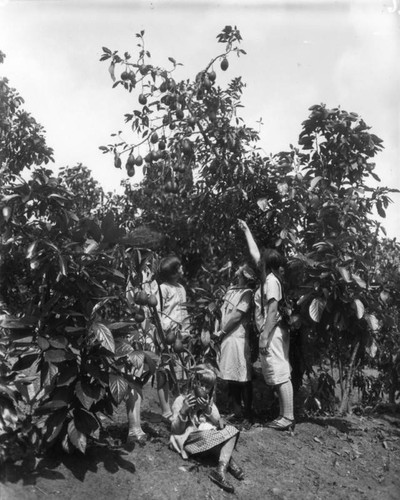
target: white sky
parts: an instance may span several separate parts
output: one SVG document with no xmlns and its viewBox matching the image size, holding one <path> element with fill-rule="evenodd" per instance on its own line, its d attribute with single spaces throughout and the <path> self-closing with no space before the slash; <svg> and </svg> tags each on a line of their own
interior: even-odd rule
<svg viewBox="0 0 400 500">
<path fill-rule="evenodd" d="M 110 134 L 123 128 L 123 115 L 136 107 L 136 98 L 119 87 L 113 90 L 107 63 L 100 63 L 101 47 L 134 53 L 137 41 L 134 35 L 144 28 L 146 44 L 155 65 L 167 65 L 169 55 L 184 64 L 175 79 L 193 77 L 224 47 L 216 42 L 216 36 L 226 24 L 237 25 L 243 37 L 242 47 L 248 54 L 240 58 L 230 58 L 230 69 L 224 74 L 216 66 L 217 82 L 221 83 L 240 75 L 247 84 L 243 97 L 242 115 L 248 125 L 258 129 L 257 121 L 262 117 L 261 144 L 266 153 L 276 153 L 297 142 L 302 122 L 308 115 L 308 106 L 321 103 L 359 113 L 376 134 L 384 140 L 385 150 L 376 157 L 377 171 L 384 185 L 400 188 L 400 0 L 280 0 L 217 1 L 161 0 L 77 1 L 69 0 L 0 0 L 0 48 L 7 56 L 4 64 L 0 66 L 0 75 L 6 76 L 25 99 L 25 107 L 45 127 L 48 145 L 54 148 L 57 167 L 82 163 L 91 169 L 95 178 L 108 190 L 118 189 L 125 172 L 114 169 L 112 155 L 102 155 L 98 147 L 111 142 Z M 393 195 L 394 204 L 383 222 L 389 236 L 400 238 L 400 195 Z"/>
</svg>

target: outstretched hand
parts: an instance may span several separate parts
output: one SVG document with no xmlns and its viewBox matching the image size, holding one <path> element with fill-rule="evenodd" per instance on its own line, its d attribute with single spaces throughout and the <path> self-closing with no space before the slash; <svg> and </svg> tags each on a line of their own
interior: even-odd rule
<svg viewBox="0 0 400 500">
<path fill-rule="evenodd" d="M 240 219 L 238 219 L 238 225 L 241 230 L 244 231 L 244 232 L 249 230 L 249 226 L 248 225 L 244 220 Z"/>
</svg>

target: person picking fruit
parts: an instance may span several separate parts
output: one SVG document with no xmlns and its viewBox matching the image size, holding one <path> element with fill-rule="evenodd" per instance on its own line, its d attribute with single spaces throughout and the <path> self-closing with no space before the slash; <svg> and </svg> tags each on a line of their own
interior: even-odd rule
<svg viewBox="0 0 400 500">
<path fill-rule="evenodd" d="M 266 249 L 261 254 L 246 221 L 238 219 L 238 225 L 243 231 L 252 257 L 261 270 L 263 291 L 262 298 L 265 308 L 265 319 L 259 339 L 259 349 L 262 371 L 266 384 L 273 387 L 277 391 L 279 399 L 280 413 L 278 418 L 265 424 L 268 427 L 279 431 L 294 430 L 295 425 L 293 403 L 293 388 L 291 380 L 291 369 L 289 361 L 289 348 L 290 338 L 282 307 L 284 297 L 283 292 L 282 276 L 284 259 L 276 249 Z"/>
</svg>

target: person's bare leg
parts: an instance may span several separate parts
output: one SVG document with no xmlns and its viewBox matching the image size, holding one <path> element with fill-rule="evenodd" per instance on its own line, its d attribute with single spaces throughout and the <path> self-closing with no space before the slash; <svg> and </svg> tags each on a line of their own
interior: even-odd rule
<svg viewBox="0 0 400 500">
<path fill-rule="evenodd" d="M 227 441 L 223 444 L 220 450 L 219 458 L 219 462 L 223 462 L 227 464 L 229 464 L 235 445 L 236 441 L 236 436 L 234 436 Z"/>
<path fill-rule="evenodd" d="M 141 429 L 141 414 L 140 416 L 142 398 L 141 394 L 135 389 L 131 389 L 128 397 L 126 403 L 127 414 L 128 420 L 128 437 L 131 436 L 137 438 L 142 439 L 146 436 L 145 432 Z"/>
<path fill-rule="evenodd" d="M 162 416 L 164 418 L 169 419 L 172 415 L 169 399 L 169 385 L 167 377 L 165 373 L 160 370 L 157 374 L 157 390 Z"/>
</svg>

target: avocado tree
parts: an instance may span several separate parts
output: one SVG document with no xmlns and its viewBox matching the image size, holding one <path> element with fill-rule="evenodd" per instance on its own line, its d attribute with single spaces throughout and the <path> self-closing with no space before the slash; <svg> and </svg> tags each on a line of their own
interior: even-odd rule
<svg viewBox="0 0 400 500">
<path fill-rule="evenodd" d="M 310 108 L 311 114 L 303 123 L 299 141 L 299 172 L 301 176 L 303 215 L 299 232 L 299 242 L 296 248 L 297 267 L 302 269 L 297 289 L 297 304 L 304 327 L 312 326 L 314 347 L 313 352 L 321 354 L 332 361 L 339 370 L 339 380 L 342 393 L 341 412 L 347 411 L 356 370 L 369 362 L 366 349 L 371 345 L 373 337 L 378 335 L 380 325 L 378 319 L 382 317 L 382 304 L 380 300 L 382 285 L 376 278 L 376 260 L 381 224 L 375 220 L 375 209 L 379 216 L 384 217 L 386 208 L 390 202 L 389 194 L 395 190 L 382 187 L 373 188 L 368 185 L 368 179 L 372 177 L 379 181 L 372 158 L 382 149 L 382 140 L 372 133 L 361 117 L 338 108 L 329 109 L 324 105 L 317 105 Z"/>
<path fill-rule="evenodd" d="M 233 78 L 225 87 L 218 86 L 219 74 L 228 70 L 230 57 L 244 55 L 245 51 L 240 48 L 241 36 L 237 27 L 226 26 L 216 38 L 224 49 L 191 79 L 178 80 L 180 64 L 170 57 L 167 69 L 152 65 L 151 55 L 145 48 L 144 32 L 137 33 L 138 51 L 136 57 L 125 51 L 123 55 L 104 46 L 101 61 L 107 61 L 114 87 L 122 87 L 136 96 L 138 106 L 126 113 L 125 120 L 131 127 L 131 132 L 114 134 L 116 141 L 100 148 L 106 153 L 112 154 L 115 168 L 125 168 L 129 178 L 140 169 L 144 179 L 137 185 L 132 185 L 128 179 L 125 183 L 126 199 L 123 216 L 136 224 L 145 224 L 165 235 L 163 253 L 175 252 L 182 258 L 190 287 L 190 293 L 194 306 L 192 310 L 198 333 L 203 332 L 203 346 L 209 342 L 204 330 L 213 330 L 219 287 L 232 278 L 232 269 L 245 254 L 242 236 L 237 229 L 237 217 L 247 218 L 265 245 L 284 244 L 295 236 L 297 219 L 302 214 L 290 193 L 283 201 L 280 193 L 287 188 L 286 177 L 291 175 L 293 159 L 296 153 L 293 149 L 270 158 L 262 157 L 257 147 L 258 133 L 246 125 L 240 115 L 242 93 L 245 86 L 240 77 Z M 283 244 L 282 234 L 288 237 Z"/>
<path fill-rule="evenodd" d="M 25 168 L 30 168 L 34 165 L 46 164 L 53 160 L 53 150 L 46 144 L 43 127 L 27 112 L 22 107 L 24 100 L 14 88 L 10 87 L 8 79 L 4 77 L 0 79 L 0 174 L 3 181 L 10 177 L 12 178 L 17 175 Z M 0 64 L 4 63 L 5 54 L 0 51 Z"/>
<path fill-rule="evenodd" d="M 74 204 L 74 195 L 48 170 L 40 168 L 33 171 L 31 180 L 10 183 L 1 193 L 0 207 L 9 207 L 10 216 L 0 219 L 0 230 L 5 237 L 2 245 L 1 288 L 3 303 L 7 313 L 1 318 L 0 325 L 4 332 L 2 342 L 4 360 L 9 363 L 9 368 L 0 382 L 0 389 L 14 406 L 22 399 L 29 411 L 24 421 L 31 424 L 26 429 L 26 440 L 39 448 L 61 442 L 67 452 L 75 447 L 84 453 L 89 436 L 96 436 L 100 426 L 99 413 L 111 415 L 114 407 L 121 403 L 132 386 L 141 391 L 142 375 L 134 377 L 132 369 L 145 366 L 143 377 L 153 373 L 155 368 L 155 354 L 145 351 L 139 340 L 142 330 L 142 317 L 136 317 L 125 297 L 128 274 L 136 276 L 135 286 L 141 287 L 140 268 L 149 251 L 134 249 L 135 244 L 116 223 L 111 211 L 99 221 L 80 214 Z M 31 384 L 32 391 L 21 391 L 22 384 Z M 133 343 L 126 342 L 126 337 L 133 335 Z"/>
<path fill-rule="evenodd" d="M 111 63 L 109 69 L 115 87 L 122 86 L 126 91 L 136 93 L 139 106 L 125 114 L 125 121 L 131 125 L 132 133 L 128 138 L 118 133 L 116 142 L 100 148 L 106 153 L 113 153 L 116 168 L 125 167 L 129 177 L 140 168 L 145 176 L 139 186 L 132 187 L 130 183 L 126 183 L 126 197 L 132 211 L 140 220 L 154 225 L 168 236 L 167 247 L 171 250 L 178 250 L 194 274 L 202 264 L 213 265 L 213 271 L 230 259 L 237 260 L 241 253 L 237 240 L 236 221 L 239 216 L 261 217 L 256 201 L 264 195 L 272 206 L 276 197 L 276 186 L 289 170 L 292 151 L 273 159 L 262 157 L 257 149 L 258 132 L 247 126 L 240 116 L 241 96 L 245 85 L 240 77 L 233 78 L 224 89 L 218 85 L 218 72 L 228 71 L 230 57 L 246 54 L 240 47 L 241 35 L 236 27 L 226 26 L 216 39 L 224 48 L 191 80 L 178 80 L 177 75 L 180 65 L 174 58 L 169 58 L 170 69 L 151 65 L 151 54 L 145 49 L 144 32 L 136 34 L 139 48 L 136 59 L 126 52 L 122 55 L 105 47 L 101 60 Z M 269 220 L 265 238 L 271 245 L 280 237 L 275 218 Z M 295 214 L 290 224 L 295 227 Z"/>
<path fill-rule="evenodd" d="M 0 323 L 0 461 L 15 460 L 60 442 L 67 451 L 76 448 L 84 453 L 89 438 L 97 436 L 100 426 L 100 413 L 110 415 L 133 387 L 140 390 L 145 378 L 154 373 L 156 355 L 144 349 L 142 317 L 135 315 L 125 296 L 128 276 L 135 276 L 135 288 L 141 288 L 141 268 L 151 251 L 147 247 L 157 242 L 157 233 L 144 241 L 143 234 L 127 233 L 119 224 L 112 210 L 119 202 L 105 196 L 84 166 L 65 168 L 56 177 L 50 169 L 38 165 L 51 159 L 51 149 L 46 145 L 41 127 L 20 108 L 22 101 L 3 81 L 2 106 L 7 111 L 1 138 L 1 165 L 4 176 L 0 188 L 0 290 L 1 300 Z M 33 166 L 31 176 L 19 176 L 22 170 Z M 139 376 L 134 376 L 134 368 L 144 368 Z"/>
<path fill-rule="evenodd" d="M 269 157 L 263 157 L 258 148 L 259 134 L 245 124 L 240 116 L 241 96 L 245 86 L 240 77 L 234 78 L 223 89 L 218 84 L 218 71 L 228 71 L 230 57 L 246 54 L 240 47 L 241 37 L 237 27 L 226 26 L 216 38 L 225 48 L 190 80 L 178 80 L 179 63 L 171 57 L 169 70 L 151 64 L 151 55 L 145 47 L 144 32 L 137 33 L 138 53 L 136 58 L 126 51 L 123 55 L 104 47 L 101 60 L 108 62 L 113 85 L 137 95 L 138 106 L 126 113 L 125 119 L 133 131 L 126 137 L 119 133 L 115 142 L 101 147 L 104 152 L 113 154 L 115 168 L 125 167 L 129 178 L 142 168 L 143 179 L 138 186 L 126 181 L 127 214 L 131 211 L 132 219 L 151 225 L 167 236 L 164 251 L 175 251 L 181 255 L 196 290 L 208 291 L 197 304 L 209 302 L 213 311 L 216 287 L 229 279 L 232 265 L 244 255 L 244 241 L 235 229 L 237 217 L 246 219 L 260 245 L 277 247 L 290 259 L 289 292 L 293 305 L 293 328 L 302 330 L 310 343 L 310 363 L 330 360 L 339 368 L 342 393 L 341 411 L 347 410 L 355 372 L 366 360 L 364 353 L 378 329 L 381 312 L 378 287 L 374 275 L 374 262 L 381 229 L 374 211 L 382 218 L 390 201 L 390 189 L 368 187 L 368 177 L 377 180 L 372 159 L 382 149 L 382 142 L 357 114 L 320 105 L 312 106 L 307 120 L 303 123 L 298 143 Z"/>
<path fill-rule="evenodd" d="M 375 262 L 375 282 L 379 292 L 379 302 L 381 309 L 379 335 L 374 336 L 371 353 L 376 354 L 374 358 L 374 367 L 379 370 L 379 378 L 377 385 L 379 391 L 385 390 L 388 394 L 390 403 L 395 403 L 400 391 L 400 337 L 399 333 L 400 323 L 400 244 L 395 240 L 385 239 L 376 247 Z M 362 380 L 364 392 L 369 389 L 369 385 Z"/>
</svg>

